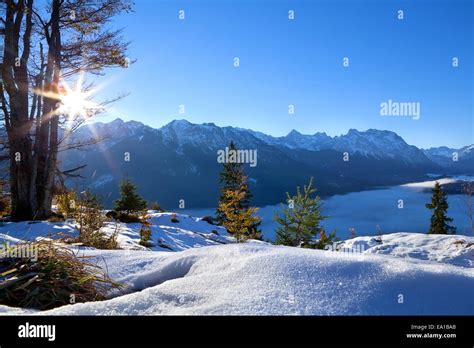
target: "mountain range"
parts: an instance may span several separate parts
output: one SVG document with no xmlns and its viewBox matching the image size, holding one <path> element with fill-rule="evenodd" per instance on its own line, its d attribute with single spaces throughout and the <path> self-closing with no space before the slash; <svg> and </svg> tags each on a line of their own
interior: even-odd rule
<svg viewBox="0 0 474 348">
<path fill-rule="evenodd" d="M 284 137 L 275 137 L 251 130 L 232 127 L 219 127 L 212 123 L 194 124 L 184 120 L 176 120 L 156 130 L 139 122 L 117 119 L 109 123 L 96 123 L 85 125 L 78 129 L 68 141 L 72 143 L 84 142 L 97 137 L 102 138 L 102 142 L 77 150 L 69 150 L 61 153 L 61 167 L 66 170 L 86 163 L 86 168 L 81 170 L 82 179 L 70 179 L 67 184 L 78 189 L 90 189 L 98 194 L 107 206 L 118 196 L 118 185 L 125 176 L 131 179 L 138 185 L 141 194 L 149 201 L 157 201 L 168 209 L 177 209 L 180 200 L 184 200 L 186 208 L 210 207 L 216 205 L 219 191 L 219 173 L 223 164 L 217 163 L 217 151 L 225 149 L 232 140 L 239 150 L 257 150 L 259 164 L 254 168 L 246 164 L 245 168 L 256 205 L 276 204 L 285 200 L 287 191 L 294 192 L 296 186 L 306 184 L 310 177 L 314 177 L 320 195 L 326 196 L 425 179 L 427 173 L 448 174 L 474 174 L 474 146 L 470 145 L 457 150 L 445 147 L 421 149 L 407 143 L 398 135 L 391 131 L 371 129 L 364 131 L 351 129 L 344 135 L 332 137 L 324 133 L 305 135 L 294 130 Z M 457 153 L 457 161 L 453 161 L 453 153 Z"/>
</svg>

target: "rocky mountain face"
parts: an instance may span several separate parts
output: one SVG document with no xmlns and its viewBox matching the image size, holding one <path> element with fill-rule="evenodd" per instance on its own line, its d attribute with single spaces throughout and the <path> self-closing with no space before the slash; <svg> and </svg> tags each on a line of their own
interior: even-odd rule
<svg viewBox="0 0 474 348">
<path fill-rule="evenodd" d="M 68 182 L 69 186 L 82 190 L 88 188 L 99 194 L 107 206 L 118 196 L 118 184 L 122 178 L 129 177 L 138 185 L 140 193 L 149 201 L 157 201 L 168 209 L 177 209 L 179 201 L 183 199 L 187 208 L 216 206 L 219 184 L 219 175 L 222 165 L 217 162 L 217 152 L 226 148 L 233 140 L 241 150 L 256 150 L 258 159 L 256 167 L 244 164 L 256 205 L 276 204 L 285 200 L 285 191 L 293 192 L 296 186 L 308 182 L 310 177 L 314 177 L 320 195 L 331 195 L 424 179 L 425 173 L 448 173 L 451 167 L 438 161 L 434 149 L 422 150 L 408 144 L 394 132 L 371 129 L 363 132 L 351 129 L 346 135 L 331 137 L 324 133 L 305 135 L 293 130 L 285 137 L 274 137 L 252 130 L 230 127 L 219 127 L 211 123 L 193 124 L 185 120 L 175 120 L 157 130 L 135 121 L 125 122 L 118 119 L 109 123 L 96 123 L 81 127 L 69 141 L 76 142 L 98 137 L 104 139 L 98 144 L 81 149 L 64 152 L 61 159 L 62 167 L 66 169 L 82 164 L 88 164 L 81 172 L 84 179 L 75 179 Z"/>
</svg>

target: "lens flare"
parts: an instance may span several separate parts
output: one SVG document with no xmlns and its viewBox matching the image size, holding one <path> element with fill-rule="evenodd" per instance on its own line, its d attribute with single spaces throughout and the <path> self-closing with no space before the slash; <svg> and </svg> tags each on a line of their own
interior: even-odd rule
<svg viewBox="0 0 474 348">
<path fill-rule="evenodd" d="M 57 107 L 55 110 L 55 115 L 63 115 L 66 119 L 66 124 L 70 124 L 79 119 L 86 120 L 95 114 L 103 110 L 101 106 L 91 100 L 93 95 L 97 92 L 97 89 L 87 88 L 86 90 L 83 86 L 83 75 L 81 74 L 73 86 L 70 86 L 65 80 L 61 80 L 58 87 L 58 92 L 45 92 L 41 90 L 34 90 L 35 93 L 44 97 L 58 100 Z"/>
</svg>

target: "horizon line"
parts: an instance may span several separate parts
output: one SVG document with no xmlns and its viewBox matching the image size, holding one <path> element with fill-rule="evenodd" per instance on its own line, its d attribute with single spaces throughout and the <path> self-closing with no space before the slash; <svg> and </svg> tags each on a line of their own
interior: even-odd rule
<svg viewBox="0 0 474 348">
<path fill-rule="evenodd" d="M 247 131 L 256 132 L 275 139 L 284 138 L 295 132 L 301 135 L 306 136 L 324 135 L 332 139 L 339 137 L 347 136 L 351 130 L 353 130 L 359 133 L 365 133 L 372 130 L 383 132 L 390 132 L 400 137 L 407 145 L 416 147 L 421 150 L 435 149 L 444 147 L 449 149 L 458 150 L 474 145 L 474 142 L 464 145 L 459 148 L 442 145 L 427 147 L 419 147 L 415 145 L 407 143 L 404 137 L 394 131 L 386 129 L 369 128 L 365 130 L 360 130 L 356 128 L 349 128 L 347 132 L 336 135 L 330 135 L 323 131 L 310 134 L 306 133 L 302 133 L 294 128 L 285 135 L 277 136 L 266 133 L 262 131 L 249 128 L 238 127 L 229 125 L 224 126 L 218 125 L 213 122 L 194 123 L 184 118 L 180 119 L 176 118 L 161 126 L 156 127 L 134 119 L 126 120 L 120 117 L 115 117 L 110 121 L 106 122 L 98 120 L 92 121 L 89 123 L 84 123 L 80 128 L 90 126 L 96 124 L 101 124 L 106 125 L 118 121 L 125 123 L 135 122 L 152 129 L 158 130 L 167 126 L 176 121 L 184 121 L 192 125 L 202 126 L 203 125 L 211 125 L 220 128 L 230 128 Z"/>
</svg>

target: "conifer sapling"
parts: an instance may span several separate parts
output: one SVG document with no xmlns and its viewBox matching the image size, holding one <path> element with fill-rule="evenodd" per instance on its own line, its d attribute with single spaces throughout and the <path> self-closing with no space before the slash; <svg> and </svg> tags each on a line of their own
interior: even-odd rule
<svg viewBox="0 0 474 348">
<path fill-rule="evenodd" d="M 429 231 L 428 234 L 446 234 L 455 233 L 456 229 L 455 227 L 448 224 L 454 220 L 446 215 L 449 206 L 447 200 L 447 194 L 443 191 L 439 182 L 436 182 L 434 187 L 432 190 L 432 195 L 431 202 L 425 205 L 428 209 L 433 210 Z"/>
<path fill-rule="evenodd" d="M 313 196 L 316 190 L 313 186 L 313 178 L 311 178 L 309 184 L 304 186 L 302 193 L 299 186 L 295 195 L 291 196 L 287 193 L 288 206 L 282 205 L 282 214 L 277 214 L 274 219 L 280 225 L 277 229 L 276 234 L 276 243 L 289 246 L 311 246 L 314 242 L 315 237 L 319 235 L 323 238 L 327 237 L 324 231 L 320 225 L 320 222 L 325 219 L 321 212 L 320 196 Z M 335 237 L 334 233 L 329 236 Z"/>
</svg>

